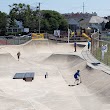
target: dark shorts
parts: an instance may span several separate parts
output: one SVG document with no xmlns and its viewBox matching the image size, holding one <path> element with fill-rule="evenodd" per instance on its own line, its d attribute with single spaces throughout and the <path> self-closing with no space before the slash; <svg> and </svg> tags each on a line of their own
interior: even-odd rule
<svg viewBox="0 0 110 110">
<path fill-rule="evenodd" d="M 79 78 L 77 77 L 73 77 L 77 80 L 79 80 Z"/>
<path fill-rule="evenodd" d="M 77 80 L 79 80 L 79 78 L 74 78 Z"/>
</svg>

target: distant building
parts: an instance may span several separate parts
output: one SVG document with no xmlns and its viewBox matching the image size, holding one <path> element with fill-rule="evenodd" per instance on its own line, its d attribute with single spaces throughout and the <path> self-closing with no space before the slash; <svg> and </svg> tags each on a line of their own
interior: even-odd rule
<svg viewBox="0 0 110 110">
<path fill-rule="evenodd" d="M 16 32 L 20 33 L 23 32 L 23 29 L 15 27 L 9 27 L 11 28 L 7 28 L 7 32 L 12 33 L 18 33 Z"/>
<path fill-rule="evenodd" d="M 80 26 L 83 28 L 87 28 L 88 27 L 93 28 L 98 30 L 99 28 L 100 32 L 105 28 L 105 25 L 109 20 L 106 19 L 98 16 L 93 16 L 91 17 L 90 17 L 81 21 L 80 22 Z"/>
<path fill-rule="evenodd" d="M 75 20 L 72 18 L 70 18 L 66 21 L 68 21 L 69 28 L 73 31 L 77 30 L 78 28 L 79 30 L 79 23 Z"/>
<path fill-rule="evenodd" d="M 78 22 L 83 19 L 85 19 L 93 16 L 97 16 L 97 13 L 96 12 L 92 12 L 92 14 L 90 13 L 85 12 L 87 13 L 78 13 L 80 12 L 75 13 L 71 12 L 73 13 L 69 13 L 61 14 L 67 19 L 68 19 L 72 18 Z"/>
<path fill-rule="evenodd" d="M 22 21 L 19 21 L 15 20 L 15 22 L 18 28 L 20 29 L 24 28 L 23 25 Z"/>
<path fill-rule="evenodd" d="M 7 32 L 10 33 L 20 33 L 24 31 L 24 29 L 22 21 L 20 21 L 14 20 L 15 24 L 15 26 L 10 26 L 10 19 L 9 22 L 7 25 Z"/>
<path fill-rule="evenodd" d="M 108 17 L 104 17 L 110 21 L 110 16 L 106 16 Z"/>
</svg>

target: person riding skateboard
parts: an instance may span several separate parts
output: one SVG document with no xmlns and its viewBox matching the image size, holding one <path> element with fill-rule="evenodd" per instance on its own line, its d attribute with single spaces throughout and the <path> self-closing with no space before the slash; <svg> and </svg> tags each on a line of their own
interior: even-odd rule
<svg viewBox="0 0 110 110">
<path fill-rule="evenodd" d="M 80 85 L 78 84 L 81 83 L 80 70 L 76 70 L 78 71 L 74 74 L 75 81 L 74 84 L 76 85 Z M 76 84 L 76 82 L 77 82 L 77 83 Z"/>
</svg>

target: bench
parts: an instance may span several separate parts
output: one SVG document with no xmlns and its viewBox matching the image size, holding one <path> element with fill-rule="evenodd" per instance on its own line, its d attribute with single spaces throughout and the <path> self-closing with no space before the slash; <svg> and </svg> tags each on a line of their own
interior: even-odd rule
<svg viewBox="0 0 110 110">
<path fill-rule="evenodd" d="M 14 79 L 22 79 L 26 81 L 30 81 L 34 80 L 34 74 L 36 73 L 32 72 L 27 72 L 25 73 L 16 73 L 13 78 Z"/>
<path fill-rule="evenodd" d="M 28 81 L 32 81 L 34 78 L 34 72 L 28 72 L 26 73 L 25 74 L 25 75 L 23 79 L 23 80 Z"/>
<path fill-rule="evenodd" d="M 25 75 L 25 73 L 16 73 L 13 78 L 14 79 L 23 79 Z"/>
</svg>

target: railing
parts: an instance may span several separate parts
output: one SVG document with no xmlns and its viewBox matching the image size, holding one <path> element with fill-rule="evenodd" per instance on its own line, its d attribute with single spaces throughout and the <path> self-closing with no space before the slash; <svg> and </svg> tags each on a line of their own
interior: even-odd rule
<svg viewBox="0 0 110 110">
<path fill-rule="evenodd" d="M 67 44 L 68 40 L 68 37 L 56 37 L 51 34 L 47 34 L 47 38 L 51 40 L 54 40 L 58 42 L 66 42 Z M 69 39 L 69 41 L 70 43 L 75 42 L 86 42 L 88 40 L 83 37 L 81 37 L 75 36 L 77 37 L 73 37 Z"/>
</svg>

